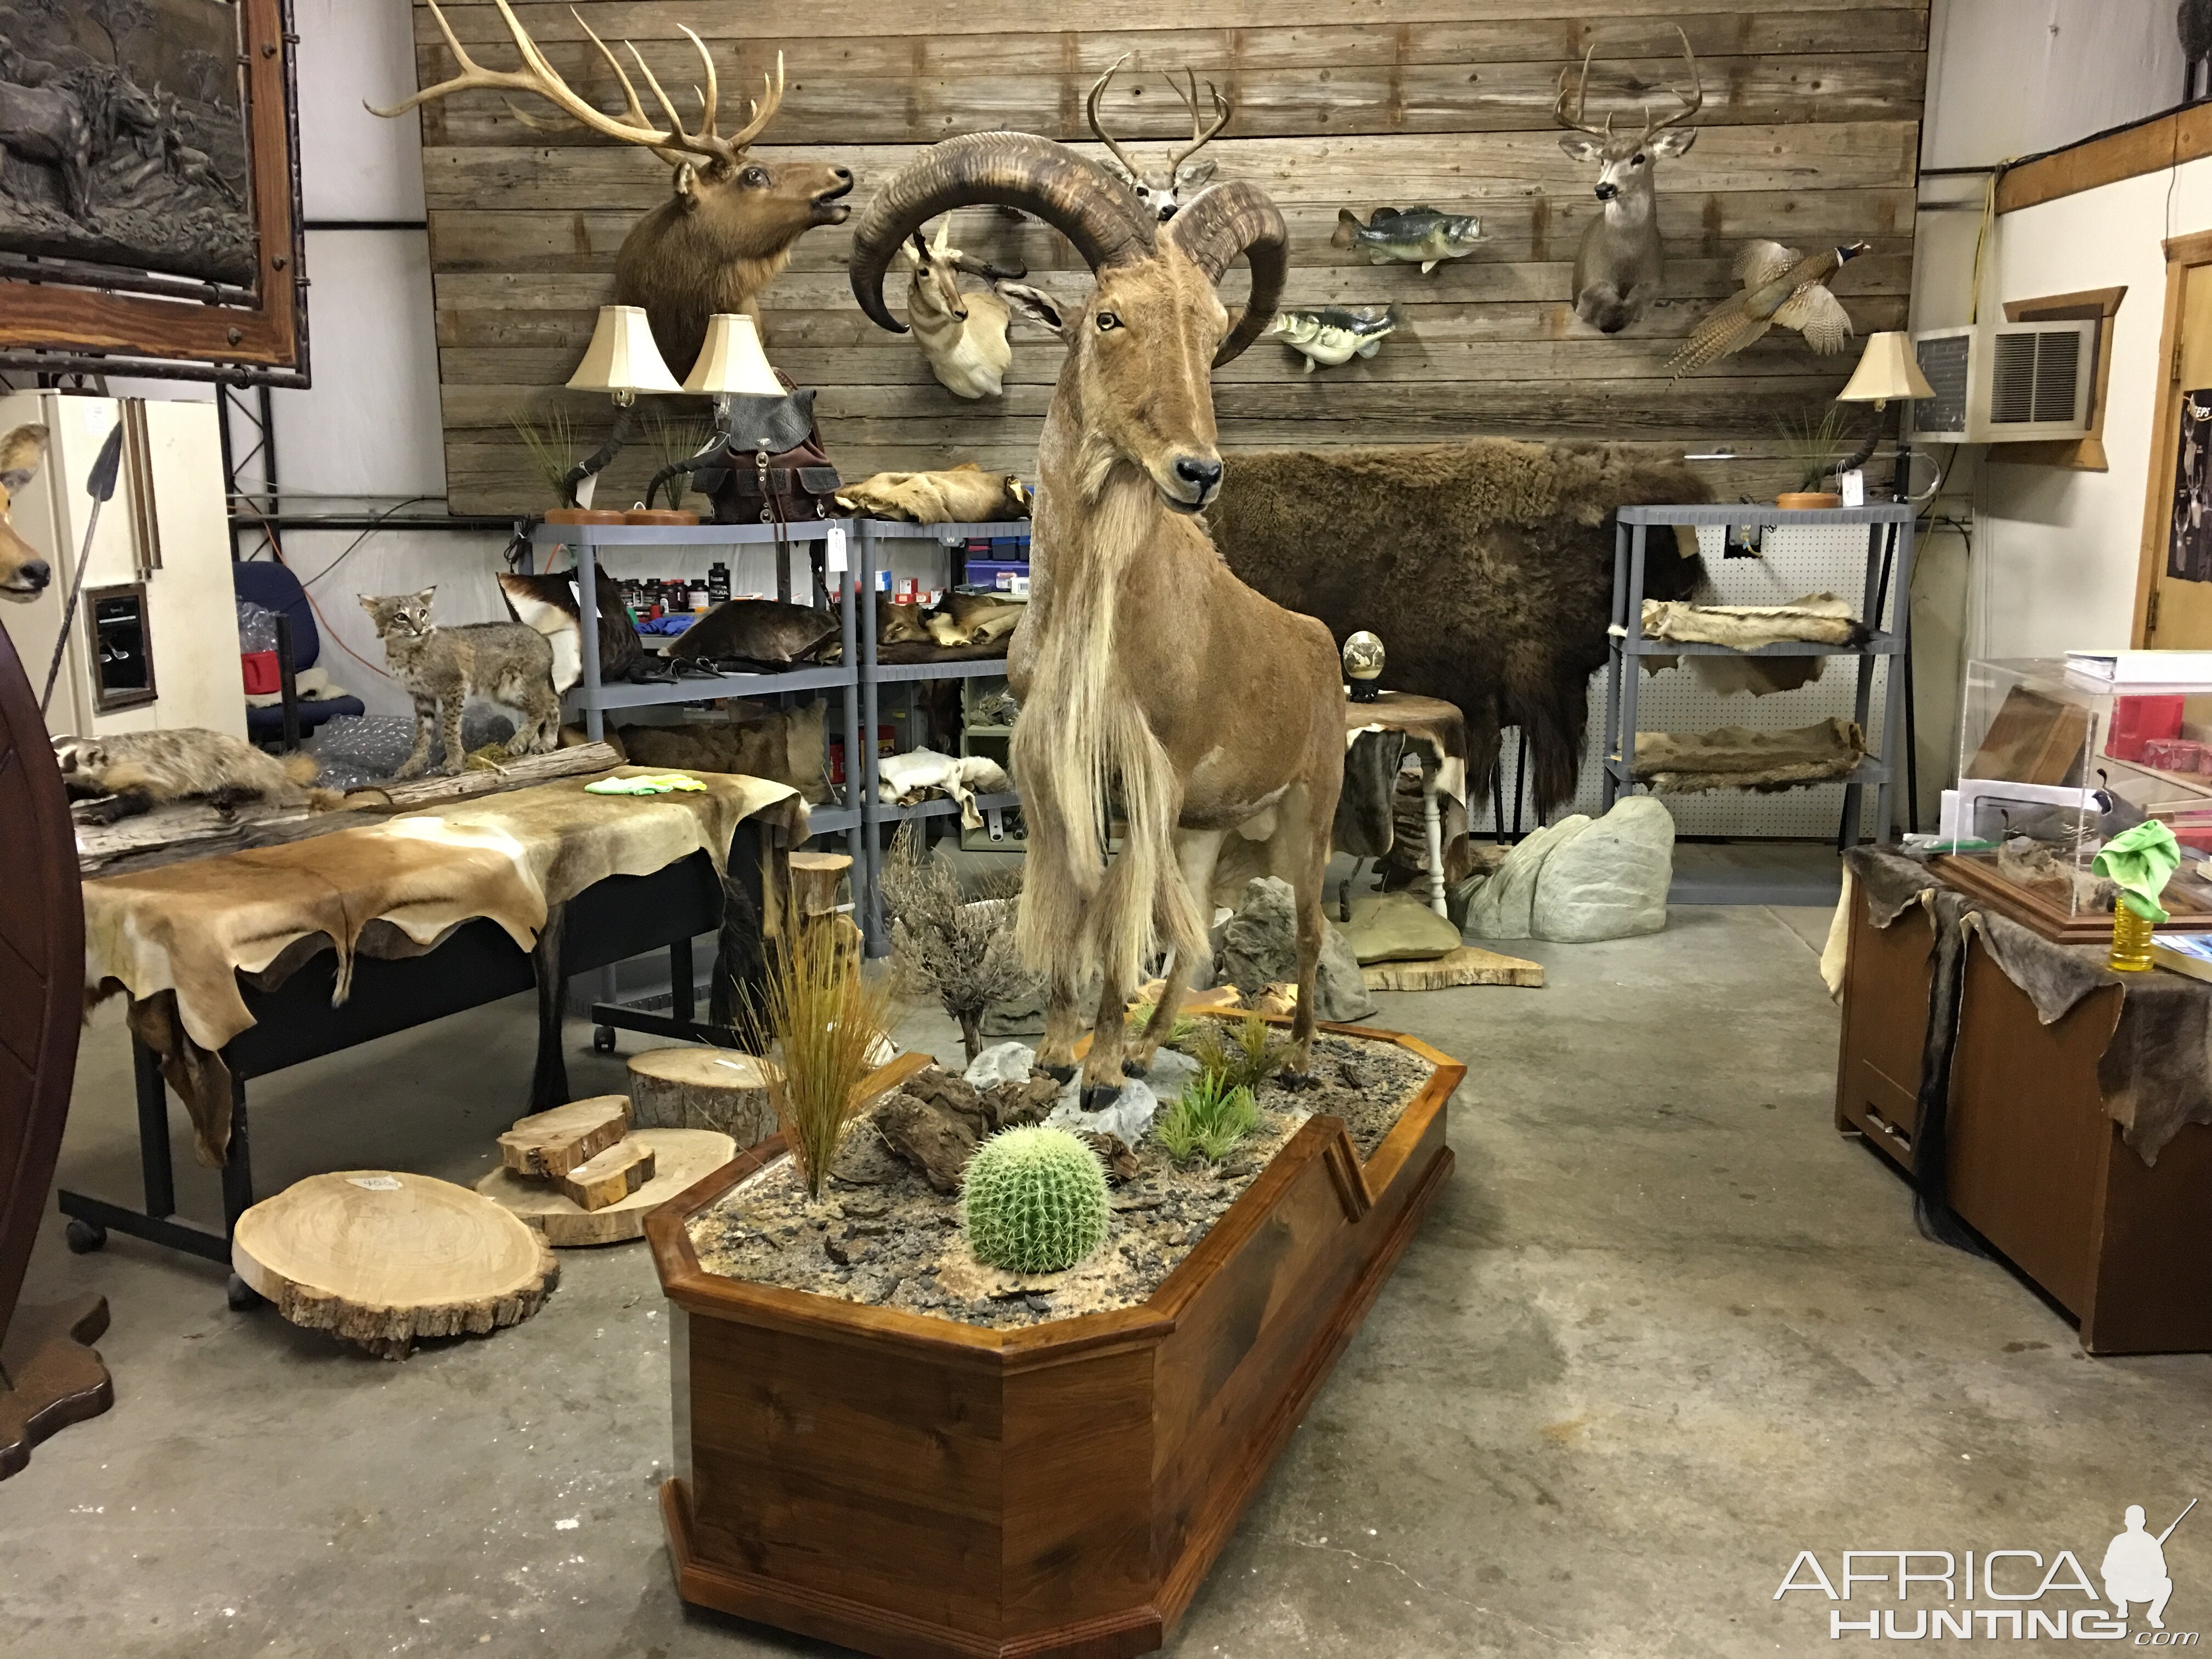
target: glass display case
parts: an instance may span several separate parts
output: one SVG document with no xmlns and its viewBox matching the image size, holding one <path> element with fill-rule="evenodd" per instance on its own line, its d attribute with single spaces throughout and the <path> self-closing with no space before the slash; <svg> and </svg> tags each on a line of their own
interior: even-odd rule
<svg viewBox="0 0 2212 1659">
<path fill-rule="evenodd" d="M 2172 928 L 2212 929 L 2212 684 L 2110 684 L 2051 659 L 1970 661 L 1966 678 L 1957 788 L 1945 794 L 1942 835 L 1950 849 L 1945 878 L 2052 937 L 2087 942 L 2108 937 L 2115 890 L 2091 866 L 2107 839 L 2148 816 L 2169 823 L 2183 849 L 2183 862 L 2165 893 Z"/>
</svg>

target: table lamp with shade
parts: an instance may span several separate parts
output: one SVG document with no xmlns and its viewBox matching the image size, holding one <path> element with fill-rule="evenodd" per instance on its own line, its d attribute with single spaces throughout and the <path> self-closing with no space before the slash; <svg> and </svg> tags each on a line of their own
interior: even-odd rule
<svg viewBox="0 0 2212 1659">
<path fill-rule="evenodd" d="M 774 456 L 799 447 L 811 432 L 813 390 L 793 391 L 787 387 L 766 358 L 754 318 L 742 313 L 718 313 L 710 318 L 702 349 L 682 390 L 714 398 L 716 428 L 729 449 Z"/>
<path fill-rule="evenodd" d="M 571 469 L 562 480 L 563 495 L 580 507 L 590 508 L 598 476 L 612 460 L 629 438 L 636 398 L 641 393 L 677 393 L 684 391 L 657 350 L 645 309 L 636 306 L 610 305 L 600 307 L 594 331 L 581 363 L 566 384 L 568 389 L 611 392 L 617 409 L 614 426 L 605 443 L 592 456 Z"/>
<path fill-rule="evenodd" d="M 1856 451 L 1839 465 L 1839 473 L 1862 470 L 1870 459 L 1887 423 L 1881 415 L 1889 403 L 1934 397 L 1934 391 L 1919 368 L 1911 349 L 1909 335 L 1900 331 L 1882 331 L 1869 335 L 1858 365 L 1836 400 L 1840 403 L 1872 403 L 1877 414 L 1872 428 Z M 1903 415 L 1901 410 L 1893 497 L 1901 501 L 1909 498 L 1911 451 L 1903 430 Z"/>
</svg>

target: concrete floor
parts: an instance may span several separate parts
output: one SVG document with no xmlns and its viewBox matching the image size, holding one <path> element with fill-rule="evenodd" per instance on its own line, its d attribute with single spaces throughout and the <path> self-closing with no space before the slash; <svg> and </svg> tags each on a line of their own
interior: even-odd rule
<svg viewBox="0 0 2212 1659">
<path fill-rule="evenodd" d="M 1550 988 L 1387 996 L 1381 1018 L 1470 1062 L 1451 1123 L 1458 1172 L 1223 1555 L 1170 1650 L 1182 1656 L 1728 1656 L 1828 1650 L 1827 1601 L 1774 1592 L 1801 1548 L 1839 1576 L 1843 1550 L 2072 1549 L 2094 1571 L 2127 1503 L 2145 1504 L 2155 1528 L 2212 1483 L 2212 1362 L 2197 1357 L 2089 1361 L 2065 1322 L 2005 1269 L 1921 1241 L 1899 1179 L 1830 1126 L 1837 1020 L 1814 973 L 1824 912 L 1690 908 L 1662 935 L 1601 946 L 1526 946 L 1551 969 Z M 562 1288 L 538 1318 L 489 1340 L 441 1343 L 393 1365 L 224 1304 L 222 1271 L 120 1239 L 86 1258 L 66 1254 L 57 1219 L 40 1243 L 28 1297 L 96 1289 L 111 1299 L 114 1411 L 50 1440 L 0 1495 L 0 1653 L 30 1656 L 470 1654 L 653 1659 L 823 1650 L 678 1603 L 653 1496 L 671 1458 L 665 1315 L 642 1246 L 568 1255 Z M 467 1182 L 485 1168 L 531 1060 L 532 1017 L 516 1000 L 287 1074 L 256 1089 L 255 1152 L 264 1192 L 314 1170 L 386 1164 Z M 136 1190 L 131 1111 L 121 1036 L 106 1018 L 89 1034 L 61 1175 L 65 1183 L 122 1197 Z M 2168 1543 L 2174 1631 L 2212 1624 L 2212 1520 L 2199 1515 Z M 581 1054 L 571 1062 L 578 1093 L 619 1085 L 617 1065 Z M 216 1188 L 179 1138 L 191 1209 L 212 1215 Z M 915 1018 L 918 1041 L 949 1036 L 941 1019 Z"/>
</svg>

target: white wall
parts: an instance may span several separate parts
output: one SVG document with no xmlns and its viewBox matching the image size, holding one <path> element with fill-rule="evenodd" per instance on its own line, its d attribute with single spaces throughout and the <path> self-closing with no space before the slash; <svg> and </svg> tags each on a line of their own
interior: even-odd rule
<svg viewBox="0 0 2212 1659">
<path fill-rule="evenodd" d="M 2021 657 L 2127 641 L 2133 603 L 2163 300 L 2163 237 L 2212 225 L 2212 161 L 2139 178 L 1993 219 L 1984 256 L 1979 315 L 2001 318 L 2003 301 L 2124 284 L 2129 292 L 2114 319 L 2105 438 L 2111 471 L 2095 473 L 1981 462 L 1977 451 L 1942 449 L 1952 466 L 1934 512 L 1969 526 L 1972 541 L 1942 529 L 1927 538 L 1915 601 L 1923 799 L 1956 767 L 1956 708 L 1965 657 Z M 2180 100 L 2183 71 L 2170 0 L 1934 0 L 1923 168 L 1978 167 L 2073 143 L 2107 128 L 2155 114 Z M 1923 179 L 1911 313 L 1914 330 L 1962 325 L 1975 314 L 1974 261 L 1986 176 Z"/>
</svg>

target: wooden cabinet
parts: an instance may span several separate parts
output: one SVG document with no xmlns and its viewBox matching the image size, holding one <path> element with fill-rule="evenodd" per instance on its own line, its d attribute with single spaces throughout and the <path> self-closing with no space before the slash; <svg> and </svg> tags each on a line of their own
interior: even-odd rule
<svg viewBox="0 0 2212 1659">
<path fill-rule="evenodd" d="M 2212 1351 L 2212 1126 L 2186 1125 L 2147 1166 L 2103 1107 L 2096 1072 L 2120 1014 L 2120 988 L 2097 991 L 2050 1026 L 1974 939 L 1967 945 L 1948 1105 L 1945 1190 L 1956 1213 L 2079 1322 L 2082 1346 L 2099 1354 Z M 1855 902 L 1846 972 L 1837 1115 L 1839 1129 L 1861 1133 L 1900 1167 L 1910 1170 L 1931 968 L 1932 925 L 1925 910 L 1906 911 L 1887 929 L 1875 928 Z"/>
<path fill-rule="evenodd" d="M 1901 1168 L 1910 1171 L 1931 976 L 1934 939 L 1932 919 L 1918 906 L 1902 914 L 1887 928 L 1875 927 L 1867 916 L 1865 904 L 1855 893 L 1851 908 L 1836 1113 L 1838 1130 L 1860 1133 Z"/>
</svg>

